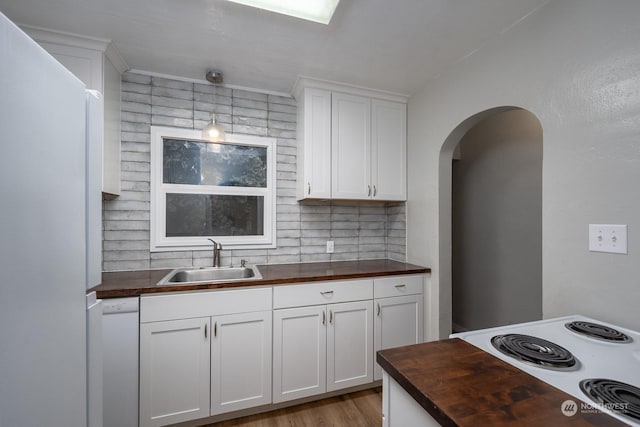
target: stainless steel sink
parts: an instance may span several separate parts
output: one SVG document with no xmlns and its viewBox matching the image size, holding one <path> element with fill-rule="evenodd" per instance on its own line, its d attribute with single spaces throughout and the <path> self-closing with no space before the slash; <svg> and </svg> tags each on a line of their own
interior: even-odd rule
<svg viewBox="0 0 640 427">
<path fill-rule="evenodd" d="M 157 286 L 198 284 L 207 283 L 229 282 L 236 281 L 257 280 L 263 278 L 256 266 L 249 267 L 215 267 L 187 268 L 175 269 L 157 283 Z"/>
</svg>

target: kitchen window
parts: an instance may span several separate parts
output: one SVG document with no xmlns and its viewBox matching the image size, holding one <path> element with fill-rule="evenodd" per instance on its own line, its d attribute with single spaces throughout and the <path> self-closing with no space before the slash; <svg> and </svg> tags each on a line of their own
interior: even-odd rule
<svg viewBox="0 0 640 427">
<path fill-rule="evenodd" d="M 227 134 L 225 142 L 213 143 L 201 140 L 201 131 L 151 126 L 151 251 L 201 250 L 212 246 L 209 237 L 229 249 L 275 248 L 275 139 L 245 135 Z"/>
</svg>

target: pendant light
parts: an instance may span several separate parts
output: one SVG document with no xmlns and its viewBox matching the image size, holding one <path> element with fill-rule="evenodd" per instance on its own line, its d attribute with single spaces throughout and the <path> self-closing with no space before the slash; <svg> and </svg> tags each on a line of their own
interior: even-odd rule
<svg viewBox="0 0 640 427">
<path fill-rule="evenodd" d="M 211 119 L 207 124 L 202 130 L 202 138 L 207 141 L 212 142 L 221 142 L 225 141 L 226 136 L 224 130 L 215 121 L 215 113 L 212 112 Z M 221 84 L 223 81 L 223 76 L 221 72 L 215 71 L 208 71 L 206 75 L 207 80 L 215 85 Z M 214 98 L 215 100 L 215 93 Z"/>
</svg>

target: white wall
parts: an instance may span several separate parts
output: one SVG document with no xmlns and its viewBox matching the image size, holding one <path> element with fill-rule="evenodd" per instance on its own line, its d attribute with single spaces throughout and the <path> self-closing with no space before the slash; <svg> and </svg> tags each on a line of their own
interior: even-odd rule
<svg viewBox="0 0 640 427">
<path fill-rule="evenodd" d="M 464 135 L 458 147 L 462 157 L 453 163 L 452 218 L 452 295 L 453 323 L 463 330 L 471 330 L 541 319 L 542 313 L 542 131 L 537 117 L 527 111 L 516 109 L 495 114 L 474 126 Z"/>
<path fill-rule="evenodd" d="M 543 317 L 580 313 L 640 330 L 637 308 L 640 298 L 640 252 L 636 250 L 640 237 L 640 126 L 640 1 L 563 0 L 550 2 L 439 78 L 431 81 L 410 100 L 408 122 L 408 261 L 432 267 L 426 319 L 429 338 L 434 338 L 437 329 L 442 337 L 449 333 L 451 316 L 450 162 L 441 160 L 449 157 L 459 137 L 450 137 L 451 131 L 463 132 L 479 119 L 475 114 L 495 107 L 515 106 L 530 110 L 542 123 L 544 145 L 543 176 Z M 625 256 L 588 252 L 588 223 L 612 223 L 629 224 L 629 254 Z"/>
</svg>

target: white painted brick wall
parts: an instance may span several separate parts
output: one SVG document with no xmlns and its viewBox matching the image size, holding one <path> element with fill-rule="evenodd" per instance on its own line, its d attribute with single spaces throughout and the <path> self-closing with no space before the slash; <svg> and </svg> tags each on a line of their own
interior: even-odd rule
<svg viewBox="0 0 640 427">
<path fill-rule="evenodd" d="M 277 137 L 276 198 L 276 249 L 246 250 L 222 250 L 221 265 L 238 264 L 244 258 L 250 264 L 389 258 L 404 261 L 406 240 L 406 216 L 404 203 L 388 204 L 360 202 L 323 202 L 317 201 L 298 203 L 295 198 L 296 168 L 296 104 L 293 98 L 148 76 L 134 73 L 125 73 L 122 78 L 122 132 L 122 192 L 118 199 L 103 201 L 103 269 L 107 271 L 196 266 L 209 266 L 212 262 L 212 250 L 150 253 L 150 125 L 157 125 L 201 129 L 209 121 L 212 111 L 216 113 L 216 120 L 227 132 Z M 335 254 L 326 254 L 326 240 L 335 241 Z"/>
</svg>

